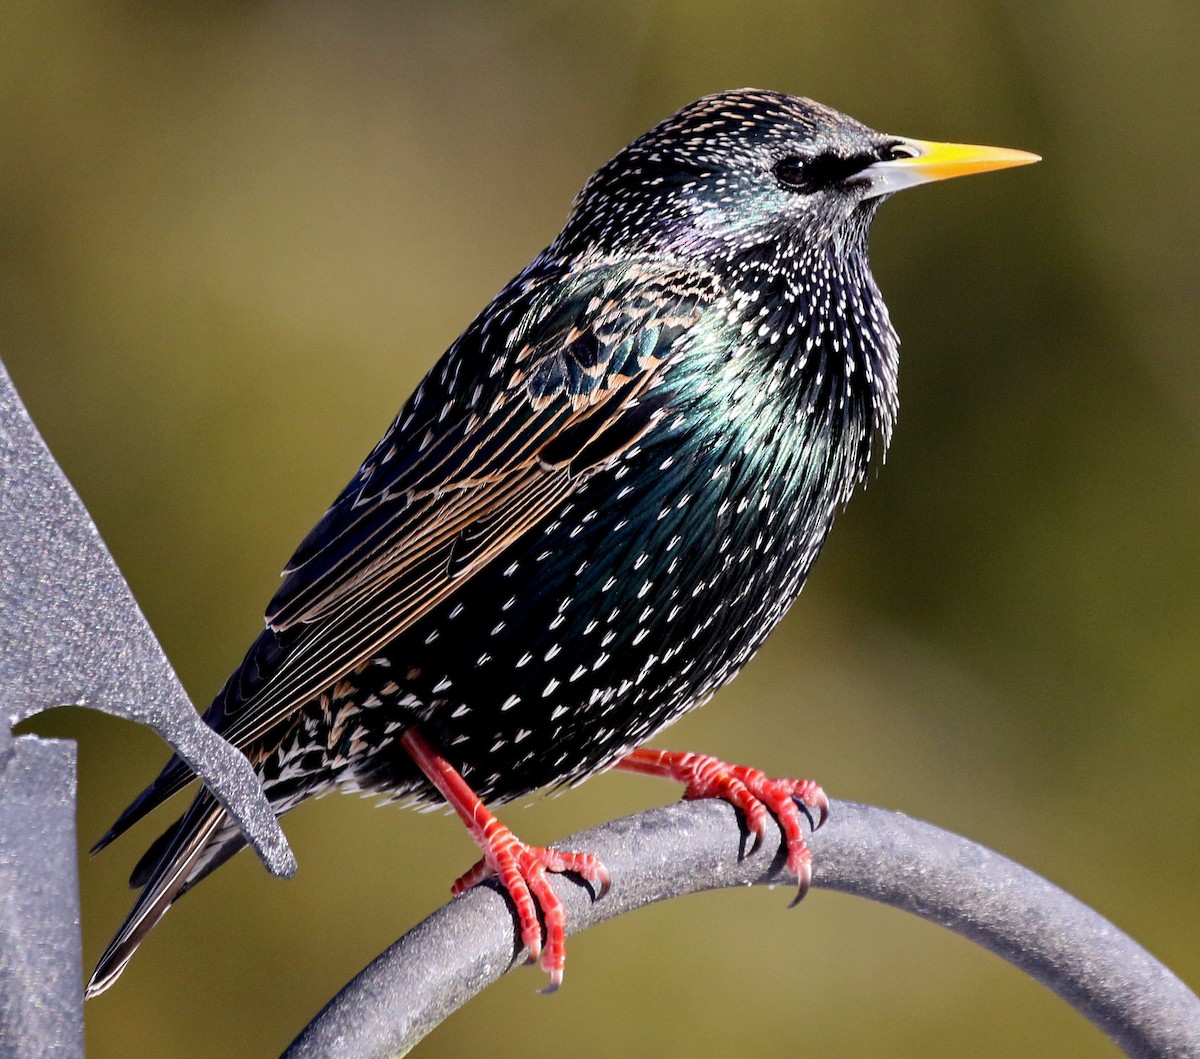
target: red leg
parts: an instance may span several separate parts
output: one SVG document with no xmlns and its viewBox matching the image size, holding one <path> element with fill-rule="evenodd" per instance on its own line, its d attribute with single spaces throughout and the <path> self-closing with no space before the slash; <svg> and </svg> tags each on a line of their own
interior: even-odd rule
<svg viewBox="0 0 1200 1059">
<path fill-rule="evenodd" d="M 565 910 L 547 877 L 547 872 L 571 872 L 584 878 L 601 897 L 610 887 L 610 876 L 600 859 L 588 853 L 565 853 L 529 845 L 521 841 L 488 810 L 460 774 L 414 729 L 409 729 L 399 739 L 408 754 L 464 822 L 471 836 L 482 851 L 483 858 L 451 886 L 454 896 L 494 875 L 509 894 L 516 908 L 522 940 L 529 952 L 529 962 L 538 962 L 550 976 L 550 984 L 543 992 L 554 992 L 562 983 L 565 960 Z M 545 947 L 537 914 L 540 907 L 545 924 Z"/>
<path fill-rule="evenodd" d="M 825 822 L 829 809 L 828 800 L 819 786 L 813 782 L 769 778 L 760 770 L 731 765 L 711 756 L 641 748 L 632 752 L 614 766 L 623 770 L 666 778 L 685 783 L 684 800 L 720 797 L 741 810 L 754 837 L 753 850 L 757 849 L 764 839 L 767 811 L 775 816 L 785 836 L 788 851 L 787 868 L 798 877 L 799 891 L 793 905 L 804 896 L 811 883 L 811 852 L 803 836 L 798 802 L 817 813 L 816 828 Z"/>
</svg>

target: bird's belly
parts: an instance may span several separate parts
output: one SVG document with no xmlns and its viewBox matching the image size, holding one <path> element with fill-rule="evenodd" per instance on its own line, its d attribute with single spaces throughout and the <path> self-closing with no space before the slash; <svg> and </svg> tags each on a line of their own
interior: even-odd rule
<svg viewBox="0 0 1200 1059">
<path fill-rule="evenodd" d="M 485 799 L 500 802 L 546 786 L 581 779 L 619 757 L 710 696 L 750 658 L 796 596 L 828 530 L 831 498 L 779 487 L 777 476 L 722 473 L 724 454 L 715 451 L 690 460 L 685 472 L 660 468 L 662 453 L 647 450 L 634 462 L 600 472 L 583 484 L 554 516 L 527 533 L 389 647 L 362 673 L 379 704 L 361 722 L 389 728 L 392 738 L 369 740 L 378 752 L 346 773 L 359 787 L 410 789 L 417 775 L 394 740 L 402 727 L 415 721 Z"/>
</svg>

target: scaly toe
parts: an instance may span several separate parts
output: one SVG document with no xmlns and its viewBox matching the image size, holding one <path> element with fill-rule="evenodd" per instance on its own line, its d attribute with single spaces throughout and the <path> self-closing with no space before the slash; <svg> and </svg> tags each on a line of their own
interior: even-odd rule
<svg viewBox="0 0 1200 1059">
<path fill-rule="evenodd" d="M 803 803 L 811 809 L 815 809 L 819 816 L 813 826 L 813 830 L 819 830 L 827 820 L 830 810 L 829 801 L 822 788 L 814 784 L 808 783 L 810 789 L 800 796 Z"/>
</svg>

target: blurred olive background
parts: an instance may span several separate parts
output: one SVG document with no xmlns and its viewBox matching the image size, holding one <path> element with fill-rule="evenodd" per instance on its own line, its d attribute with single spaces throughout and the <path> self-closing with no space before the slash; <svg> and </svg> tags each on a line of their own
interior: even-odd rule
<svg viewBox="0 0 1200 1059">
<path fill-rule="evenodd" d="M 555 233 L 584 178 L 635 134 L 697 95 L 746 84 L 812 95 L 891 133 L 1011 145 L 1044 153 L 1041 166 L 906 193 L 885 207 L 874 231 L 873 265 L 904 341 L 900 424 L 887 464 L 843 517 L 803 599 L 746 674 L 663 742 L 820 779 L 833 795 L 901 809 L 1000 849 L 1094 905 L 1195 985 L 1200 981 L 1200 362 L 1196 359 L 1200 141 L 1195 115 L 1200 9 L 1195 3 L 710 0 L 398 3 L 387 0 L 153 3 L 7 0 L 0 48 L 0 352 L 52 448 L 84 498 L 196 703 L 206 703 L 241 656 L 292 548 L 348 478 L 417 380 L 472 316 Z M 816 891 L 796 913 L 780 891 L 718 893 L 649 909 L 572 940 L 565 991 L 547 1001 L 539 972 L 516 973 L 445 1023 L 418 1054 L 525 1056 L 531 1040 L 581 1056 L 731 1054 L 993 1056 L 1117 1054 L 1089 1024 L 1008 966 L 937 928 L 864 902 Z M 271 879 L 245 854 L 187 898 L 150 937 L 117 987 L 87 1008 L 89 1056 L 274 1056 L 327 998 L 392 939 L 438 905 L 476 854 L 457 822 L 334 797 L 306 805 L 286 820 L 301 867 L 292 883 Z M 80 846 L 85 849 L 160 766 L 165 751 L 143 730 L 64 710 L 32 727 L 80 739 Z M 678 796 L 666 784 L 608 775 L 567 796 L 504 812 L 525 838 L 538 842 Z M 130 905 L 124 881 L 139 852 L 170 818 L 166 810 L 101 857 L 82 861 L 83 923 L 88 968 Z"/>
</svg>

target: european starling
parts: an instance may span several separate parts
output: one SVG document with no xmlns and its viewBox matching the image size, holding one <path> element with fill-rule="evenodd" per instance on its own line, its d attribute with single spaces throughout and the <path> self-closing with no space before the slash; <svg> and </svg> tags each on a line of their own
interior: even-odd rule
<svg viewBox="0 0 1200 1059">
<path fill-rule="evenodd" d="M 484 807 L 617 767 L 684 781 L 688 798 L 719 796 L 737 805 L 759 839 L 768 811 L 781 822 L 802 895 L 812 859 L 798 827 L 801 807 L 825 815 L 826 798 L 814 783 L 779 780 L 705 756 L 641 749 L 643 742 L 710 697 L 749 660 L 797 596 L 838 512 L 890 437 L 896 410 L 897 338 L 867 264 L 867 231 L 881 199 L 912 184 L 1036 161 L 1024 152 L 885 136 L 815 101 L 743 89 L 689 104 L 623 149 L 587 181 L 561 233 L 469 326 L 421 383 L 350 483 L 300 545 L 266 614 L 266 627 L 206 712 L 204 721 L 246 753 L 278 814 L 332 787 L 454 807 L 484 854 L 454 891 L 496 875 L 515 903 L 525 946 L 558 986 L 564 966 L 563 913 L 545 872 L 576 872 L 602 894 L 608 874 L 596 858 L 524 845 Z M 89 997 L 111 986 L 144 936 L 174 900 L 243 847 L 244 839 L 209 792 L 201 790 L 182 817 L 143 855 L 131 878 L 142 893 L 89 981 Z M 96 846 L 101 848 L 193 778 L 186 763 L 174 757 Z"/>
</svg>

